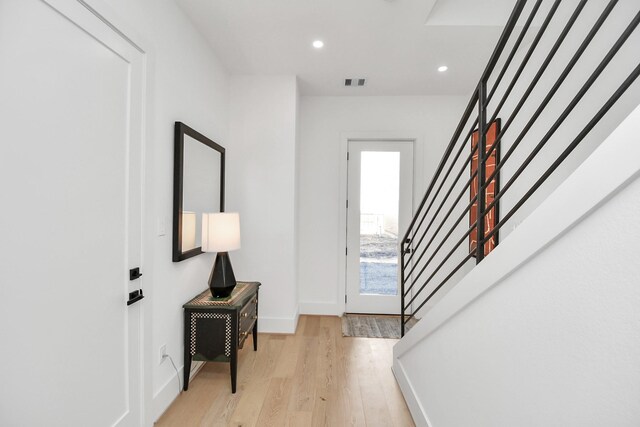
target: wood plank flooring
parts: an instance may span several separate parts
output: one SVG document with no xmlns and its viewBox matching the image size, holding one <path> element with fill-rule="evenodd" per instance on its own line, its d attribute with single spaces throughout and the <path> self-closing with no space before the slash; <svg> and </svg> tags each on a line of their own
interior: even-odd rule
<svg viewBox="0 0 640 427">
<path fill-rule="evenodd" d="M 183 392 L 156 423 L 157 427 L 190 426 L 301 426 L 357 426 L 410 427 L 414 424 L 391 370 L 393 339 L 379 339 L 342 337 L 340 318 L 325 316 L 301 316 L 296 335 L 259 334 L 259 351 L 254 353 L 250 339 L 239 353 L 237 394 L 231 394 L 228 363 L 207 363 L 190 383 L 188 392 Z"/>
</svg>

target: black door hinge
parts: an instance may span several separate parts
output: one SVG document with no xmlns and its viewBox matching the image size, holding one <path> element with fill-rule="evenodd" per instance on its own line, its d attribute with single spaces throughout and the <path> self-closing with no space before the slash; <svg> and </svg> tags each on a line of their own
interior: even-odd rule
<svg viewBox="0 0 640 427">
<path fill-rule="evenodd" d="M 129 273 L 130 281 L 136 280 L 142 276 L 142 273 L 140 273 L 140 269 L 139 267 L 135 267 L 137 268 L 130 269 Z"/>
<path fill-rule="evenodd" d="M 142 289 L 140 289 L 129 293 L 129 299 L 127 302 L 127 306 L 128 306 L 144 298 L 143 292 Z"/>
</svg>

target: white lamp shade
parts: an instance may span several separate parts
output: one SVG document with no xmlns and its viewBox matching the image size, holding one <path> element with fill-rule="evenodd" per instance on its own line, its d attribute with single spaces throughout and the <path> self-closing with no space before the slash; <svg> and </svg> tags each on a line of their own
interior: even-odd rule
<svg viewBox="0 0 640 427">
<path fill-rule="evenodd" d="M 240 238 L 239 213 L 203 213 L 202 222 L 202 251 L 207 252 L 225 252 L 240 249 Z"/>
<path fill-rule="evenodd" d="M 196 247 L 196 212 L 184 211 L 182 213 L 182 252 L 187 251 Z"/>
</svg>

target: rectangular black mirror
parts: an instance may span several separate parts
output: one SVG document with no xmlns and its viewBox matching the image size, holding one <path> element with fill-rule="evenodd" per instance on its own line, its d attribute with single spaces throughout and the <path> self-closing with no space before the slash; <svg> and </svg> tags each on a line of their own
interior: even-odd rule
<svg viewBox="0 0 640 427">
<path fill-rule="evenodd" d="M 218 144 L 181 122 L 176 122 L 174 130 L 175 145 L 174 164 L 174 197 L 173 220 L 173 250 L 172 258 L 175 263 L 203 253 L 201 249 L 201 229 L 202 214 L 206 212 L 224 212 L 224 204 L 225 149 Z"/>
</svg>

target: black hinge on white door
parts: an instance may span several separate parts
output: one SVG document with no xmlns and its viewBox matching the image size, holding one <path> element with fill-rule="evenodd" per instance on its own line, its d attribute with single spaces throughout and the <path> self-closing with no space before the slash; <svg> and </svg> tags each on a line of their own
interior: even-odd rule
<svg viewBox="0 0 640 427">
<path fill-rule="evenodd" d="M 130 281 L 136 280 L 142 276 L 142 274 L 139 267 L 134 268 L 129 270 L 129 275 Z"/>
<path fill-rule="evenodd" d="M 141 288 L 137 290 L 129 293 L 129 299 L 127 302 L 127 306 L 131 305 L 144 298 L 143 292 Z"/>
</svg>

